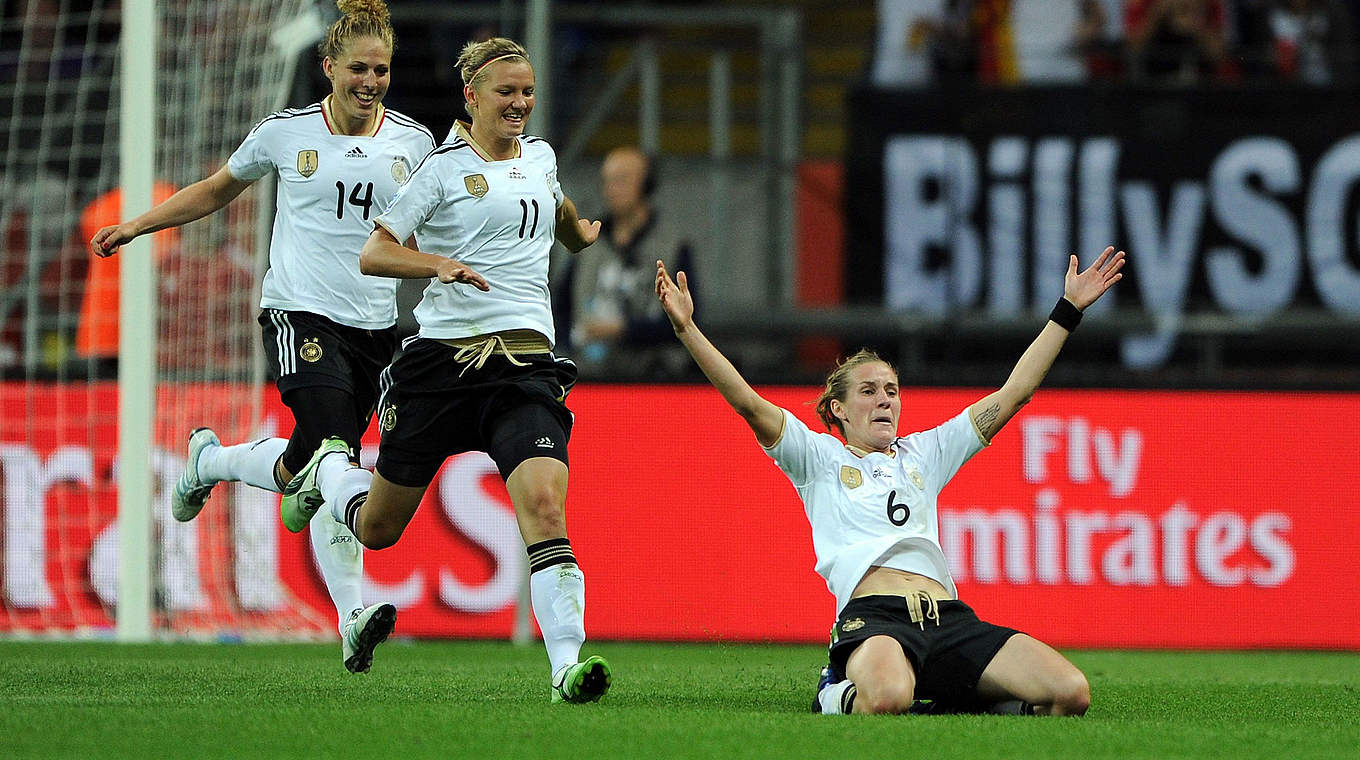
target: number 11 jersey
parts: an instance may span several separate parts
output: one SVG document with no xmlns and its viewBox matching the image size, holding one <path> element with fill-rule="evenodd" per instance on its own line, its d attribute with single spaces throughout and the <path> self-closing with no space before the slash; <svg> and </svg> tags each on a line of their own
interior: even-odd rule
<svg viewBox="0 0 1360 760">
<path fill-rule="evenodd" d="M 326 100 L 306 107 L 273 113 L 255 126 L 227 162 L 230 173 L 241 181 L 253 181 L 273 172 L 278 172 L 277 207 L 270 244 L 270 267 L 263 280 L 261 307 L 318 314 L 341 324 L 364 329 L 381 329 L 395 324 L 397 280 L 360 274 L 358 256 L 373 227 L 373 220 L 381 213 L 421 159 L 434 147 L 433 135 L 425 127 L 403 114 L 380 107 L 370 134 L 346 135 L 334 132 Z"/>
</svg>

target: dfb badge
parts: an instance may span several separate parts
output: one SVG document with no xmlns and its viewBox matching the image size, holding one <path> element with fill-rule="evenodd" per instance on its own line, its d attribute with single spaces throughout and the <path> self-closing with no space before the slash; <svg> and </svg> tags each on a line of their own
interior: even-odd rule
<svg viewBox="0 0 1360 760">
<path fill-rule="evenodd" d="M 305 341 L 298 351 L 300 356 L 305 362 L 313 363 L 319 360 L 323 356 L 323 351 L 316 337 L 305 339 Z"/>
</svg>

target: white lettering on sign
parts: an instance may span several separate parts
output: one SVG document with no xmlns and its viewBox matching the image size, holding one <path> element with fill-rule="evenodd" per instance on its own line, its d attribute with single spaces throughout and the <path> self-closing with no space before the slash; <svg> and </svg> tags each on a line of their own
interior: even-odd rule
<svg viewBox="0 0 1360 760">
<path fill-rule="evenodd" d="M 1360 269 L 1346 246 L 1349 239 L 1347 205 L 1360 176 L 1360 136 L 1339 140 L 1311 167 L 1303 166 L 1295 146 L 1278 137 L 1250 136 L 1231 141 L 1211 159 L 1206 176 L 1185 178 L 1164 189 L 1148 179 L 1119 179 L 1120 141 L 1114 137 L 998 136 L 980 149 L 963 137 L 948 135 L 899 135 L 884 142 L 884 303 L 888 308 L 940 315 L 978 308 L 1000 318 L 1045 314 L 1060 294 L 1068 253 L 1091 256 L 1111 242 L 1131 252 L 1137 295 L 1156 323 L 1150 333 L 1125 335 L 1120 346 L 1124 363 L 1136 367 L 1157 367 L 1172 356 L 1196 271 L 1202 271 L 1212 304 L 1227 313 L 1262 317 L 1294 303 L 1305 275 L 1325 307 L 1344 314 L 1360 313 Z M 1119 293 L 1113 291 L 1092 307 L 1096 312 L 1111 309 Z M 1302 209 L 1290 209 L 1285 200 L 1303 194 Z M 1204 242 L 1209 235 L 1229 241 L 1218 246 Z"/>
</svg>

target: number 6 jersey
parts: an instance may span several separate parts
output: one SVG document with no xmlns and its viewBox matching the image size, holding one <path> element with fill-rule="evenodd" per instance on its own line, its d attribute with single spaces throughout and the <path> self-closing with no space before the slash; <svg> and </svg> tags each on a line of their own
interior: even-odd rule
<svg viewBox="0 0 1360 760">
<path fill-rule="evenodd" d="M 783 430 L 777 443 L 765 450 L 788 477 L 802 499 L 812 530 L 818 571 L 836 597 L 838 615 L 869 568 L 876 565 L 911 572 L 936 580 L 952 595 L 958 595 L 938 538 L 937 496 L 962 465 L 986 445 L 966 410 L 935 428 L 894 439 L 892 456 L 874 451 L 860 458 L 832 435 L 815 433 L 785 409 Z"/>
<path fill-rule="evenodd" d="M 395 324 L 397 280 L 360 274 L 358 256 L 373 227 L 373 220 L 381 213 L 424 156 L 434 147 L 433 134 L 404 114 L 379 107 L 371 133 L 351 136 L 333 132 L 328 97 L 320 103 L 270 114 L 254 127 L 228 161 L 229 172 L 240 181 L 254 181 L 272 172 L 278 172 L 277 205 L 270 246 L 270 267 L 263 280 L 261 307 L 315 313 L 346 326 L 378 330 Z"/>
</svg>

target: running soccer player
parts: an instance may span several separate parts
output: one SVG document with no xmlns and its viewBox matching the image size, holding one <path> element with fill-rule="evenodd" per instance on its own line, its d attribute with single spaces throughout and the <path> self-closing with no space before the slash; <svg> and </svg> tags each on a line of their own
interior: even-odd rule
<svg viewBox="0 0 1360 760">
<path fill-rule="evenodd" d="M 187 467 L 173 488 L 172 511 L 176 520 L 189 521 L 199 514 L 216 482 L 241 481 L 279 494 L 325 438 L 336 437 L 355 462 L 378 396 L 378 376 L 396 350 L 396 280 L 361 274 L 358 256 L 377 216 L 408 178 L 413 167 L 434 147 L 433 135 L 415 120 L 381 105 L 389 85 L 395 36 L 384 0 L 337 0 L 342 17 L 330 26 L 319 48 L 324 72 L 333 91 L 318 103 L 269 115 L 254 127 L 221 170 L 181 190 L 136 219 L 100 229 L 90 241 L 94 255 L 109 256 L 137 236 L 197 220 L 224 207 L 257 180 L 271 173 L 278 174 L 277 209 L 270 245 L 270 267 L 263 280 L 260 318 L 265 350 L 282 399 L 295 417 L 292 435 L 223 447 L 213 429 L 199 428 L 189 436 Z M 311 523 L 311 542 L 326 585 L 337 610 L 344 666 L 351 672 L 368 672 L 375 649 L 395 628 L 396 608 L 390 604 L 362 605 L 362 550 L 347 529 L 328 518 Z"/>
<path fill-rule="evenodd" d="M 1125 254 L 1108 247 L 1086 271 L 1078 273 L 1077 256 L 1071 256 L 1062 297 L 1039 335 L 1022 356 L 1003 386 L 936 428 L 899 437 L 900 404 L 897 371 L 870 351 L 861 351 L 838 365 L 828 378 L 816 408 L 820 420 L 843 437 L 815 433 L 792 414 L 761 397 L 695 325 L 693 303 L 683 271 L 673 281 L 661 261 L 657 261 L 656 290 L 680 342 L 797 489 L 812 528 L 818 570 L 837 599 L 837 621 L 831 637 L 829 673 L 814 706 L 821 713 L 907 713 L 917 699 L 932 699 L 955 711 L 980 711 L 989 704 L 1018 700 L 1020 712 L 1079 716 L 1089 708 L 1089 686 L 1082 672 L 1051 647 L 1016 630 L 981 621 L 958 597 L 939 541 L 935 499 L 948 481 L 1033 395 L 1086 308 L 1119 280 Z"/>
<path fill-rule="evenodd" d="M 528 553 L 532 607 L 548 650 L 552 702 L 582 703 L 598 700 L 610 686 L 611 668 L 601 656 L 579 659 L 584 640 L 584 578 L 567 536 L 564 507 L 568 477 L 567 445 L 573 418 L 564 401 L 578 376 L 575 364 L 553 353 L 555 335 L 548 289 L 549 253 L 556 239 L 576 253 L 597 240 L 601 223 L 582 219 L 558 182 L 555 152 L 545 140 L 523 134 L 534 105 L 534 71 L 524 48 L 510 39 L 495 38 L 465 46 L 458 60 L 470 123 L 458 122 L 446 141 L 428 156 L 377 223 L 360 259 L 365 272 L 392 277 L 431 279 L 414 313 L 421 327 L 386 371 L 379 411 L 382 436 L 375 473 L 353 466 L 339 442 L 328 440 L 289 485 L 283 500 L 284 524 L 298 531 L 324 503 L 368 548 L 381 549 L 397 542 L 446 457 L 469 451 L 487 451 L 504 479 Z M 399 244 L 415 234 L 424 253 Z"/>
</svg>

